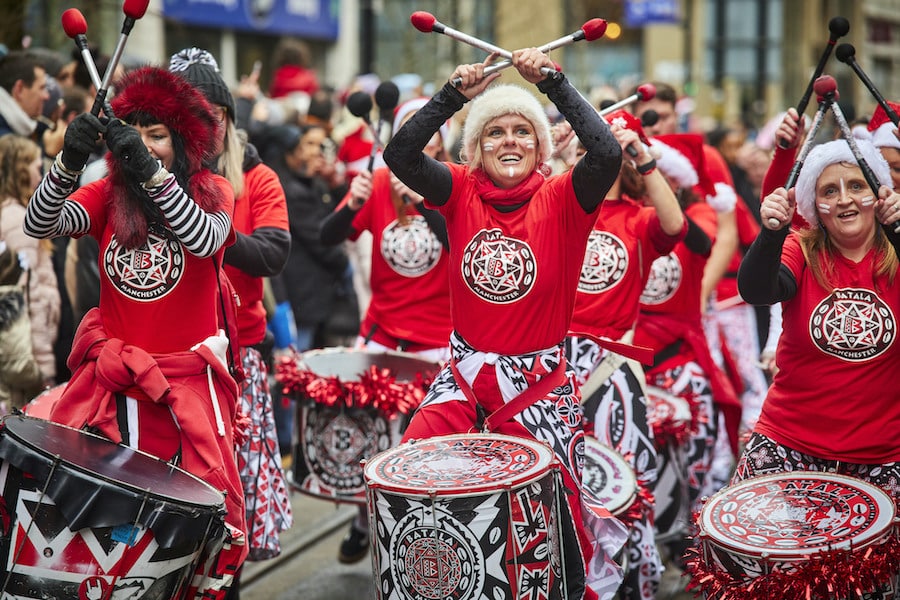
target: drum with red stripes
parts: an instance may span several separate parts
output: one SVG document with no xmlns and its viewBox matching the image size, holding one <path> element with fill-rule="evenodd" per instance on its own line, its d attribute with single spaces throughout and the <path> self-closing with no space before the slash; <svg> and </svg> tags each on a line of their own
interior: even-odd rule
<svg viewBox="0 0 900 600">
<path fill-rule="evenodd" d="M 365 464 L 377 600 L 507 598 L 566 598 L 565 549 L 560 547 L 561 532 L 556 503 L 561 479 L 559 465 L 548 445 L 530 440 L 497 434 L 459 434 L 409 442 L 375 456 Z"/>
<path fill-rule="evenodd" d="M 84 600 L 98 598 L 191 598 L 205 585 L 194 577 L 202 562 L 215 558 L 226 536 L 224 496 L 203 481 L 159 459 L 98 436 L 36 418 L 10 414 L 0 424 L 0 516 L 4 532 L 0 544 L 0 598 L 59 598 Z"/>
<path fill-rule="evenodd" d="M 811 598 L 824 600 L 857 598 L 878 599 L 894 598 L 900 566 L 900 547 L 896 507 L 890 496 L 880 488 L 860 479 L 824 472 L 797 471 L 751 478 L 719 491 L 706 501 L 697 520 L 699 545 L 687 563 L 692 577 L 692 587 L 717 600 L 744 600 L 753 599 L 806 600 Z"/>
</svg>

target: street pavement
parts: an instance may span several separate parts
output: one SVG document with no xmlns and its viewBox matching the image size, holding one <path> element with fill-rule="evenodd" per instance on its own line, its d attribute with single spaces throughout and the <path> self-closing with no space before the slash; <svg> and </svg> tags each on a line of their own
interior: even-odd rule
<svg viewBox="0 0 900 600">
<path fill-rule="evenodd" d="M 357 511 L 356 505 L 336 503 L 294 491 L 291 495 L 294 519 L 293 527 L 281 535 L 283 551 L 279 557 L 266 561 L 246 563 L 242 577 L 240 600 L 376 600 L 370 556 L 351 566 L 338 563 L 337 553 L 340 543 Z M 684 583 L 675 567 L 666 569 L 656 600 L 692 600 L 694 595 L 684 592 Z"/>
</svg>

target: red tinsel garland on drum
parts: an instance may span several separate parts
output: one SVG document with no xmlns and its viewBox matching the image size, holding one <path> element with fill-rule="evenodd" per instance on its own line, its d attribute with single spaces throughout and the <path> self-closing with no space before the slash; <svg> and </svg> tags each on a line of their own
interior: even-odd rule
<svg viewBox="0 0 900 600">
<path fill-rule="evenodd" d="M 706 419 L 700 414 L 700 405 L 696 400 L 696 395 L 687 389 L 678 395 L 687 401 L 691 415 L 690 421 L 677 421 L 673 419 L 671 414 L 662 415 L 658 413 L 666 411 L 658 411 L 648 407 L 648 418 L 653 434 L 655 444 L 658 450 L 670 445 L 678 447 L 687 444 L 699 429 L 700 424 Z M 662 385 L 663 389 L 672 389 L 674 381 L 670 379 Z"/>
<path fill-rule="evenodd" d="M 389 419 L 399 414 L 409 414 L 422 402 L 434 376 L 423 376 L 420 372 L 414 381 L 406 382 L 398 382 L 391 370 L 373 365 L 365 372 L 360 375 L 358 381 L 343 381 L 335 376 L 323 376 L 298 366 L 298 356 L 294 354 L 281 356 L 275 366 L 275 378 L 282 386 L 283 395 L 299 395 L 304 396 L 321 405 L 354 408 L 372 407 Z"/>
<path fill-rule="evenodd" d="M 900 570 L 900 541 L 895 531 L 885 543 L 871 546 L 864 551 L 826 550 L 813 555 L 803 562 L 789 563 L 790 573 L 774 565 L 772 573 L 754 578 L 741 578 L 715 568 L 705 562 L 699 548 L 689 548 L 685 554 L 685 571 L 692 578 L 685 589 L 703 593 L 704 597 L 722 600 L 767 600 L 775 598 L 782 600 L 800 600 L 840 598 L 863 598 L 863 593 L 871 591 L 890 582 Z"/>
</svg>

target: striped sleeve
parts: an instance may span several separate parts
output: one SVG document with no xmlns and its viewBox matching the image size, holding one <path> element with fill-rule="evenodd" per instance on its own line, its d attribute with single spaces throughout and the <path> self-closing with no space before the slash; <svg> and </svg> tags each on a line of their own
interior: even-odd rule
<svg viewBox="0 0 900 600">
<path fill-rule="evenodd" d="M 44 239 L 64 236 L 81 235 L 89 232 L 91 223 L 90 217 L 86 209 L 76 202 L 67 201 L 68 197 L 76 187 L 78 173 L 66 173 L 54 163 L 35 191 L 27 206 L 24 227 L 25 234 L 38 239 Z"/>
<path fill-rule="evenodd" d="M 231 219 L 227 212 L 222 211 L 211 213 L 206 212 L 190 198 L 177 182 L 174 175 L 170 173 L 160 185 L 148 189 L 149 196 L 162 212 L 175 235 L 188 251 L 199 257 L 209 257 L 215 254 L 223 245 L 231 228 Z"/>
</svg>

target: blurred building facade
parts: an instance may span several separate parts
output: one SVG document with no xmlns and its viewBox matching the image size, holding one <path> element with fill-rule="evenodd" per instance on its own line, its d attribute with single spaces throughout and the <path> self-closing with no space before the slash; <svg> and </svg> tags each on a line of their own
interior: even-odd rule
<svg viewBox="0 0 900 600">
<path fill-rule="evenodd" d="M 570 78 L 585 94 L 607 88 L 620 92 L 645 81 L 660 80 L 673 84 L 693 109 L 691 127 L 706 128 L 716 123 L 743 121 L 753 127 L 798 102 L 829 39 L 829 20 L 840 15 L 850 22 L 850 32 L 836 43 L 852 43 L 858 63 L 887 99 L 900 99 L 900 0 L 556 0 L 208 0 L 151 0 L 146 15 L 133 28 L 123 59 L 132 63 L 165 61 L 171 53 L 190 44 L 208 48 L 218 56 L 227 82 L 236 83 L 257 59 L 263 62 L 262 79 L 264 90 L 272 71 L 270 63 L 273 48 L 283 36 L 299 37 L 309 44 L 322 81 L 338 90 L 347 87 L 358 74 L 371 71 L 383 79 L 402 74 L 415 74 L 426 93 L 444 82 L 456 64 L 484 59 L 485 53 L 446 35 L 419 32 L 408 19 L 414 11 L 428 11 L 445 25 L 508 49 L 541 45 L 579 29 L 589 18 L 602 17 L 610 24 L 603 39 L 569 45 L 552 53 Z M 58 26 L 60 13 L 73 5 L 62 0 L 29 0 L 25 26 L 34 43 L 68 51 L 72 45 Z M 119 0 L 83 0 L 81 8 L 89 23 L 88 39 L 111 54 L 119 38 L 122 16 Z M 848 116 L 870 114 L 877 104 L 849 67 L 831 57 L 824 72 L 837 78 L 841 103 Z"/>
</svg>

